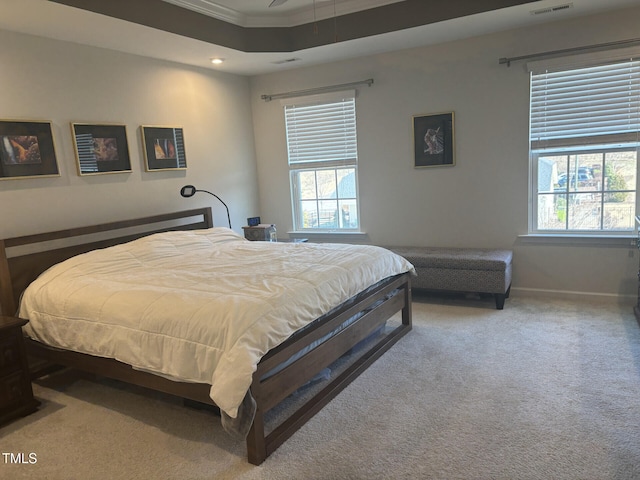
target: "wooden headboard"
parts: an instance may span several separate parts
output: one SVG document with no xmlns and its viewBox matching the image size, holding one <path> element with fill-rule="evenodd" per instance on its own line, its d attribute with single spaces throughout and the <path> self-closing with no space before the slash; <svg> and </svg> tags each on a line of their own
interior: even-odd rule
<svg viewBox="0 0 640 480">
<path fill-rule="evenodd" d="M 205 229 L 213 226 L 211 207 L 196 209 L 89 226 L 12 238 L 0 240 L 0 313 L 9 316 L 16 314 L 20 296 L 26 287 L 43 272 L 50 267 L 73 256 L 95 249 L 107 247 L 137 239 L 151 234 L 165 231 Z M 13 255 L 12 250 L 22 250 Z"/>
</svg>

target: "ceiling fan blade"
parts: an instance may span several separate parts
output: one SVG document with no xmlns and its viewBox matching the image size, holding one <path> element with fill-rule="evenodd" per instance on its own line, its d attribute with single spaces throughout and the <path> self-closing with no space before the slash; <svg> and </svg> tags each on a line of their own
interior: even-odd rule
<svg viewBox="0 0 640 480">
<path fill-rule="evenodd" d="M 287 2 L 289 0 L 274 0 L 269 4 L 269 8 L 279 6 Z"/>
</svg>

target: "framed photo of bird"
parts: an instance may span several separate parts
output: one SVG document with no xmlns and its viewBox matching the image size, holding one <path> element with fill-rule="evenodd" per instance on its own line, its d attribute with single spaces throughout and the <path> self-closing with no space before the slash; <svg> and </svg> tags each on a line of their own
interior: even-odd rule
<svg viewBox="0 0 640 480">
<path fill-rule="evenodd" d="M 56 156 L 51 123 L 47 121 L 26 121 L 0 120 L 0 179 L 6 179 L 44 177 L 60 176 Z"/>
<path fill-rule="evenodd" d="M 420 167 L 453 166 L 455 163 L 454 144 L 454 112 L 443 113 L 415 116 L 413 118 L 414 142 L 414 165 L 416 168 Z"/>
<path fill-rule="evenodd" d="M 145 167 L 146 171 L 176 170 L 183 170 L 187 168 L 183 128 L 174 126 L 141 126 L 141 131 L 143 147 L 145 158 Z"/>
</svg>

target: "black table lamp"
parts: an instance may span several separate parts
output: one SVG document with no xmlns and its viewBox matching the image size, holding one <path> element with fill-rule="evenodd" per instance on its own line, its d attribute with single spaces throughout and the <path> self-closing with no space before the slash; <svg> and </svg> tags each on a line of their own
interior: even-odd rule
<svg viewBox="0 0 640 480">
<path fill-rule="evenodd" d="M 230 218 L 229 209 L 225 202 L 219 197 L 215 194 L 211 192 L 206 190 L 196 189 L 196 187 L 192 185 L 186 185 L 181 188 L 180 192 L 181 196 L 187 198 L 193 196 L 197 192 L 202 192 L 210 194 L 216 198 L 225 206 L 227 213 L 229 228 L 231 228 L 231 222 Z"/>
</svg>

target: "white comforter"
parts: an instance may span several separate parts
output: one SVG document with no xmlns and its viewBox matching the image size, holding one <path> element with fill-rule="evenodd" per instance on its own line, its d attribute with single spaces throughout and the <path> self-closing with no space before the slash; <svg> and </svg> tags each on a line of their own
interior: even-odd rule
<svg viewBox="0 0 640 480">
<path fill-rule="evenodd" d="M 371 285 L 387 277 L 412 270 L 413 266 L 401 257 L 379 247 L 354 245 L 250 242 L 225 227 L 206 230 L 160 233 L 124 244 L 74 257 L 51 268 L 30 285 L 23 295 L 19 315 L 30 320 L 25 329 L 27 335 L 48 345 L 115 359 L 141 369 L 184 381 L 211 384 L 210 398 L 233 419 L 249 387 L 258 362 L 265 353 L 285 340 L 294 332 Z"/>
</svg>

